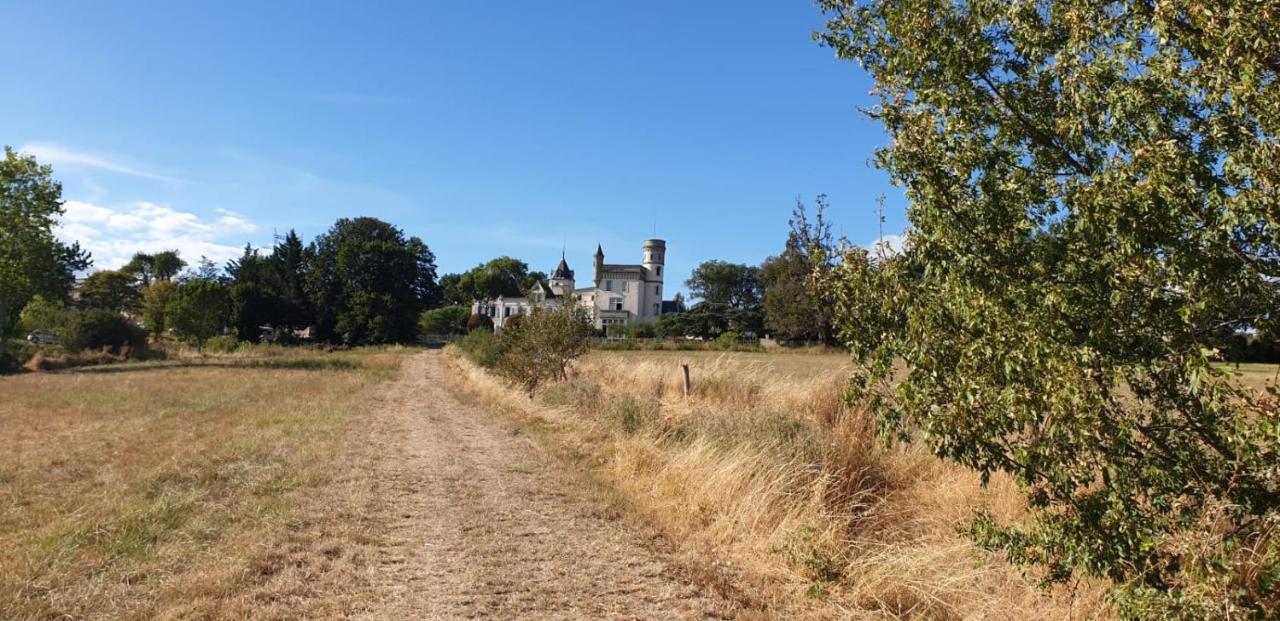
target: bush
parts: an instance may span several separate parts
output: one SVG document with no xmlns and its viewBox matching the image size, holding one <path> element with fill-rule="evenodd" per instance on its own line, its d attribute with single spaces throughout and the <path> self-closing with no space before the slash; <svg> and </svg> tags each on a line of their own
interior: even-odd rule
<svg viewBox="0 0 1280 621">
<path fill-rule="evenodd" d="M 477 331 L 479 329 L 491 332 L 493 331 L 493 323 L 492 319 L 484 315 L 476 314 L 472 314 L 467 321 L 467 329 L 468 333 Z"/>
<path fill-rule="evenodd" d="M 145 348 L 147 334 L 145 330 L 131 323 L 123 316 L 116 312 L 99 309 L 91 309 L 74 314 L 67 325 L 64 346 L 68 351 L 77 352 L 88 350 L 101 350 L 106 349 L 120 355 L 140 355 Z"/>
<path fill-rule="evenodd" d="M 738 344 L 741 337 L 738 333 L 732 331 L 728 331 L 719 335 L 715 340 L 716 347 L 727 350 L 734 348 Z"/>
<path fill-rule="evenodd" d="M 35 295 L 32 299 L 22 310 L 19 317 L 19 324 L 24 334 L 35 331 L 40 331 L 59 336 L 63 336 L 71 314 L 61 302 L 46 300 L 42 295 Z"/>
<path fill-rule="evenodd" d="M 458 342 L 458 346 L 468 357 L 474 363 L 485 368 L 495 368 L 505 351 L 504 345 L 499 337 L 488 331 L 481 329 L 473 331 Z"/>
<path fill-rule="evenodd" d="M 625 331 L 627 339 L 650 339 L 658 336 L 657 322 L 636 322 L 627 325 Z"/>
<path fill-rule="evenodd" d="M 470 316 L 470 312 L 467 307 L 459 305 L 429 310 L 422 313 L 419 319 L 419 334 L 423 336 L 437 336 L 460 335 L 467 333 Z"/>
<path fill-rule="evenodd" d="M 525 316 L 519 323 L 503 332 L 502 339 L 506 348 L 497 367 L 499 374 L 527 390 L 531 396 L 538 386 L 547 381 L 567 379 L 567 364 L 588 350 L 591 337 L 595 332 L 582 308 L 574 306 L 566 306 L 554 309 L 537 309 L 530 315 Z"/>
<path fill-rule="evenodd" d="M 228 335 L 218 335 L 205 340 L 204 349 L 217 353 L 232 353 L 238 349 L 239 343 L 235 337 Z"/>
</svg>

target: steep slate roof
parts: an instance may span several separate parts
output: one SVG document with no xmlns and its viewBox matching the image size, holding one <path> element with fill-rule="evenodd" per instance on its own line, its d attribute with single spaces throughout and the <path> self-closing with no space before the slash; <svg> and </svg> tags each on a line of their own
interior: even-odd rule
<svg viewBox="0 0 1280 621">
<path fill-rule="evenodd" d="M 574 272 L 569 268 L 563 254 L 562 258 L 558 265 L 552 274 L 551 278 L 558 279 L 574 279 Z"/>
</svg>

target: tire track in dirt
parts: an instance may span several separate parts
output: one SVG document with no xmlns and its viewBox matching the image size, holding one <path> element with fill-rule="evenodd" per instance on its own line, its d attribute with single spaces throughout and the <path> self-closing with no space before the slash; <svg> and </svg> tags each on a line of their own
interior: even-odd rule
<svg viewBox="0 0 1280 621">
<path fill-rule="evenodd" d="M 579 491 L 572 475 L 534 450 L 528 439 L 514 435 L 498 415 L 457 399 L 445 389 L 440 352 L 419 353 L 405 363 L 399 379 L 391 385 L 374 424 L 385 457 L 379 461 L 375 478 L 386 495 L 379 504 L 381 521 L 389 525 L 378 562 L 373 565 L 363 618 L 394 619 L 516 618 L 527 619 L 715 619 L 733 617 L 734 605 L 682 578 L 672 561 L 646 543 L 645 535 L 621 523 L 603 518 L 599 507 Z"/>
</svg>

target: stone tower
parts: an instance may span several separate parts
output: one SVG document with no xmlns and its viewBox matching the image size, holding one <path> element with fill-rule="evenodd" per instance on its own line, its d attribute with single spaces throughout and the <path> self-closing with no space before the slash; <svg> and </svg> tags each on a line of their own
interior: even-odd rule
<svg viewBox="0 0 1280 621">
<path fill-rule="evenodd" d="M 663 269 L 665 258 L 665 241 L 660 239 L 648 239 L 643 242 L 643 259 L 642 266 L 646 268 L 649 275 L 648 277 L 650 282 L 662 282 L 663 278 Z"/>
</svg>

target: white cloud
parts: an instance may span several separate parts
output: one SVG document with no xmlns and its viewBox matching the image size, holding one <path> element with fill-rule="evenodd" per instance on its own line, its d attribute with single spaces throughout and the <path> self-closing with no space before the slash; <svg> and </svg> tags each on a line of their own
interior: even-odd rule
<svg viewBox="0 0 1280 621">
<path fill-rule="evenodd" d="M 49 143 L 31 143 L 21 146 L 18 151 L 34 156 L 43 164 L 51 164 L 59 166 L 93 168 L 148 179 L 176 183 L 184 183 L 183 179 L 153 172 L 126 162 L 118 157 L 89 153 Z"/>
<path fill-rule="evenodd" d="M 878 240 L 870 242 L 864 245 L 874 255 L 879 251 L 888 256 L 895 255 L 901 253 L 906 239 L 905 235 L 895 235 L 892 234 L 884 236 Z"/>
<path fill-rule="evenodd" d="M 257 232 L 257 227 L 243 216 L 227 210 L 217 209 L 218 217 L 208 223 L 193 213 L 178 211 L 167 206 L 149 202 L 136 202 L 122 208 L 112 208 L 81 201 L 67 201 L 64 206 L 65 212 L 56 232 L 66 242 L 77 242 L 92 253 L 95 268 L 112 269 L 123 265 L 137 252 L 154 252 L 176 248 L 188 263 L 195 263 L 202 255 L 220 263 L 239 256 L 244 245 L 236 237 Z"/>
</svg>

